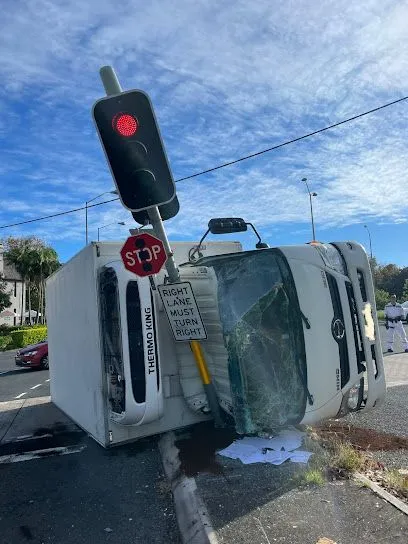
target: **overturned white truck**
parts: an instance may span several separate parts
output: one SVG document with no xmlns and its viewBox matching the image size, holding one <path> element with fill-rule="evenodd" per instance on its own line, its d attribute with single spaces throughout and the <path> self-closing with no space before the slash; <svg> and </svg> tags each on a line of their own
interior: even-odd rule
<svg viewBox="0 0 408 544">
<path fill-rule="evenodd" d="M 317 422 L 323 419 L 373 407 L 381 402 L 385 394 L 385 379 L 372 280 L 367 256 L 363 248 L 355 242 L 319 243 L 244 251 L 238 242 L 207 242 L 200 247 L 200 258 L 194 261 L 190 258 L 198 242 L 178 242 L 171 244 L 182 281 L 191 283 L 207 333 L 202 346 L 222 410 L 233 421 L 238 432 L 244 434 L 273 430 L 282 425 Z M 165 283 L 165 269 L 152 279 L 140 278 L 125 270 L 120 257 L 121 243 L 98 242 L 88 245 L 47 280 L 47 313 L 52 401 L 102 445 L 106 447 L 193 424 L 211 417 L 197 368 L 188 342 L 178 342 L 174 339 L 156 286 Z"/>
</svg>

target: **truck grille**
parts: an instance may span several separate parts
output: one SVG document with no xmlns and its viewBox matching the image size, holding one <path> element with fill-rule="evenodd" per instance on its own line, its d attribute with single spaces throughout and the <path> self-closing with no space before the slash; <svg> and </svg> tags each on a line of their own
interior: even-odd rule
<svg viewBox="0 0 408 544">
<path fill-rule="evenodd" d="M 326 272 L 332 303 L 334 316 L 332 322 L 332 333 L 334 338 L 338 345 L 340 365 L 341 381 L 341 387 L 343 388 L 349 380 L 350 376 L 350 364 L 348 351 L 347 336 L 345 328 L 343 311 L 341 303 L 341 299 L 337 281 L 334 276 Z"/>
<path fill-rule="evenodd" d="M 350 311 L 350 315 L 353 327 L 354 342 L 355 348 L 356 358 L 358 370 L 359 373 L 365 371 L 365 365 L 366 359 L 364 349 L 360 324 L 358 317 L 357 305 L 356 303 L 354 291 L 352 284 L 349 282 L 345 283 L 347 293 Z"/>
<path fill-rule="evenodd" d="M 143 334 L 141 318 L 141 311 L 138 285 L 136 281 L 132 281 L 128 283 L 126 291 L 126 301 L 128 333 L 129 349 L 129 357 L 131 377 L 133 395 L 136 402 L 141 403 L 145 402 L 146 398 L 145 365 L 144 355 Z"/>
</svg>

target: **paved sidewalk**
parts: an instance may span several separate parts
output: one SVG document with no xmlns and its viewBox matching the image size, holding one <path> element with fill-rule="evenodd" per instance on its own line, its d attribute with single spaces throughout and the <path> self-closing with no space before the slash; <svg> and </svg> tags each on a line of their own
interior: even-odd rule
<svg viewBox="0 0 408 544">
<path fill-rule="evenodd" d="M 285 490 L 274 485 L 277 471 L 268 473 L 261 486 L 259 480 L 255 486 L 251 480 L 252 472 L 246 468 L 233 483 L 215 481 L 209 477 L 200 476 L 197 480 L 199 490 L 210 514 L 218 542 L 236 544 L 269 544 L 273 543 L 300 544 L 315 544 L 324 537 L 333 541 L 337 544 L 349 544 L 357 542 L 370 542 L 370 544 L 405 543 L 408 532 L 408 517 L 391 505 L 379 498 L 370 490 L 348 481 L 328 483 L 321 487 Z"/>
<path fill-rule="evenodd" d="M 276 542 L 291 544 L 316 544 L 323 536 L 338 544 L 347 544 L 364 541 L 374 544 L 393 542 L 405 542 L 408 531 L 408 516 L 382 499 L 369 489 L 351 481 L 338 481 L 328 482 L 321 486 L 306 485 L 300 481 L 310 466 L 288 461 L 279 466 L 258 463 L 249 465 L 214 454 L 214 449 L 220 449 L 232 441 L 230 435 L 221 431 L 213 432 L 207 423 L 192 429 L 193 436 L 191 440 L 186 435 L 175 443 L 180 449 L 181 468 L 189 476 L 194 476 L 198 494 L 210 518 L 213 530 L 211 543 L 242 544 L 270 544 Z M 210 540 L 196 540 L 200 544 Z"/>
</svg>

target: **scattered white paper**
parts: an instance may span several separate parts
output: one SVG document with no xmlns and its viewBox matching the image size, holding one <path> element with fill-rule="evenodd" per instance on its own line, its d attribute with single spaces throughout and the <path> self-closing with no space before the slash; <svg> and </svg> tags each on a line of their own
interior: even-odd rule
<svg viewBox="0 0 408 544">
<path fill-rule="evenodd" d="M 266 454 L 261 451 L 255 451 L 255 452 L 247 454 L 248 455 L 242 455 L 240 458 L 241 462 L 244 464 L 262 463 L 266 462 Z"/>
<path fill-rule="evenodd" d="M 268 450 L 265 455 L 265 460 L 264 462 L 270 463 L 275 465 L 279 465 L 286 461 L 286 460 L 290 458 L 291 454 L 290 452 L 284 451 L 280 451 Z"/>
<path fill-rule="evenodd" d="M 248 437 L 244 437 L 243 439 L 239 440 L 239 444 L 255 447 L 256 449 L 265 448 L 271 448 L 271 440 L 273 440 L 273 438 Z"/>
<path fill-rule="evenodd" d="M 226 448 L 218 452 L 221 455 L 234 459 L 239 459 L 244 456 L 256 453 L 260 450 L 253 446 L 240 443 L 243 441 L 239 440 L 234 442 Z"/>
<path fill-rule="evenodd" d="M 312 454 L 314 453 L 310 452 L 301 450 L 296 450 L 298 451 L 290 452 L 290 459 L 292 462 L 303 463 L 307 463 Z"/>
<path fill-rule="evenodd" d="M 292 430 L 284 430 L 275 437 L 270 440 L 270 445 L 269 447 L 275 450 L 279 450 L 292 451 L 298 448 L 302 445 L 303 438 L 305 433 L 301 433 L 300 431 Z"/>
<path fill-rule="evenodd" d="M 226 448 L 218 452 L 220 455 L 234 459 L 240 459 L 243 464 L 261 463 L 270 463 L 275 465 L 279 465 L 289 459 L 293 462 L 307 463 L 312 453 L 301 450 L 297 450 L 301 445 L 304 437 L 306 433 L 298 431 L 295 429 L 287 429 L 282 431 L 276 436 L 271 438 L 253 437 L 246 437 L 235 441 Z"/>
</svg>

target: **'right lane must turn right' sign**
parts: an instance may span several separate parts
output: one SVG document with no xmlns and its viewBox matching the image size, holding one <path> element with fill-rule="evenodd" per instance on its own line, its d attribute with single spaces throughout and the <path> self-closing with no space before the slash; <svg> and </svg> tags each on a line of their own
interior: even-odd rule
<svg viewBox="0 0 408 544">
<path fill-rule="evenodd" d="M 196 302 L 190 282 L 176 283 L 158 286 L 158 290 L 160 294 L 174 337 L 176 341 L 202 340 L 207 338 L 207 334 Z"/>
</svg>

